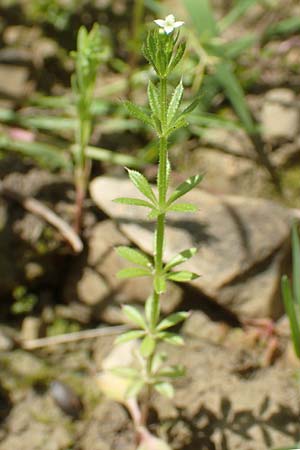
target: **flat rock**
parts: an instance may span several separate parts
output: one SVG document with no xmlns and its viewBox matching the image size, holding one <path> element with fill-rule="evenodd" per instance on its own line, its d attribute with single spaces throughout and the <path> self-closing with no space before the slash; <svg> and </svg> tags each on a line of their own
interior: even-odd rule
<svg viewBox="0 0 300 450">
<path fill-rule="evenodd" d="M 131 245 L 130 241 L 118 228 L 112 220 L 107 219 L 96 224 L 91 230 L 87 245 L 86 254 L 75 261 L 68 274 L 63 292 L 66 302 L 71 306 L 74 301 L 77 305 L 84 304 L 91 307 L 91 315 L 96 320 L 102 320 L 106 322 L 115 324 L 123 321 L 123 316 L 120 309 L 120 305 L 126 303 L 144 303 L 152 291 L 152 279 L 135 279 L 121 280 L 117 278 L 117 272 L 128 264 L 116 254 L 115 247 L 121 245 Z M 174 283 L 170 283 L 169 294 L 164 296 L 162 310 L 165 315 L 174 311 L 182 300 L 182 289 Z"/>
<path fill-rule="evenodd" d="M 280 139 L 291 140 L 295 138 L 299 130 L 300 116 L 294 92 L 289 89 L 282 88 L 280 89 L 273 89 L 266 93 L 262 109 L 261 116 L 263 135 L 266 140 L 272 141 Z"/>
<path fill-rule="evenodd" d="M 185 195 L 185 200 L 199 206 L 199 210 L 196 214 L 176 213 L 168 215 L 166 232 L 165 261 L 169 259 L 182 250 L 192 247 L 199 247 L 197 255 L 180 267 L 201 274 L 199 278 L 191 284 L 204 294 L 240 316 L 251 317 L 278 317 L 281 309 L 278 289 L 281 271 L 281 264 L 286 252 L 286 244 L 289 240 L 290 226 L 290 216 L 288 210 L 270 201 L 232 196 L 215 196 L 198 189 Z M 129 180 L 109 177 L 99 177 L 91 182 L 91 195 L 96 204 L 117 222 L 120 228 L 129 239 L 147 253 L 152 254 L 154 223 L 147 219 L 145 209 L 114 203 L 112 200 L 120 196 L 131 197 L 139 197 L 137 190 Z M 257 284 L 255 278 L 260 281 L 260 289 Z"/>
</svg>

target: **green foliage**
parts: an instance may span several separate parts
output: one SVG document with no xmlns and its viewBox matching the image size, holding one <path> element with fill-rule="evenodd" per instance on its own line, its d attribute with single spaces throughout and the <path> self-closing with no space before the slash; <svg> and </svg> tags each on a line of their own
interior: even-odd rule
<svg viewBox="0 0 300 450">
<path fill-rule="evenodd" d="M 292 229 L 292 243 L 293 265 L 293 271 L 292 288 L 287 276 L 285 274 L 282 278 L 282 294 L 287 315 L 288 315 L 290 324 L 294 348 L 296 354 L 299 359 L 300 357 L 300 246 L 298 232 L 296 223 L 294 223 Z"/>
<path fill-rule="evenodd" d="M 156 229 L 154 237 L 154 254 L 153 259 L 139 250 L 124 246 L 117 247 L 117 254 L 137 267 L 124 268 L 118 273 L 118 277 L 150 276 L 153 281 L 153 291 L 146 301 L 144 313 L 132 306 L 124 306 L 123 311 L 127 318 L 135 329 L 127 332 L 117 338 L 118 343 L 134 339 L 140 340 L 138 361 L 142 366 L 137 370 L 129 368 L 117 370 L 117 374 L 131 380 L 127 396 L 137 396 L 144 387 L 153 389 L 170 399 L 174 394 L 174 389 L 170 381 L 185 374 L 183 366 L 165 366 L 166 356 L 158 351 L 158 345 L 161 341 L 172 345 L 181 346 L 185 343 L 180 335 L 169 330 L 185 321 L 188 316 L 188 312 L 176 312 L 160 320 L 160 295 L 167 291 L 167 281 L 190 282 L 198 276 L 187 270 L 173 271 L 173 268 L 189 260 L 196 252 L 196 248 L 186 249 L 175 256 L 165 265 L 163 260 L 165 241 L 165 222 L 167 213 L 171 211 L 184 213 L 197 211 L 197 207 L 189 203 L 178 203 L 177 200 L 199 185 L 204 175 L 198 175 L 191 177 L 174 189 L 168 197 L 171 168 L 168 156 L 168 138 L 176 129 L 186 125 L 186 117 L 198 104 L 198 98 L 182 111 L 181 105 L 185 88 L 181 80 L 170 94 L 167 82 L 174 69 L 183 57 L 185 43 L 179 42 L 179 32 L 174 30 L 168 34 L 155 29 L 149 31 L 143 49 L 144 55 L 156 72 L 159 81 L 149 80 L 147 92 L 148 96 L 149 109 L 145 109 L 130 102 L 124 103 L 130 114 L 152 128 L 158 136 L 159 160 L 157 179 L 157 191 L 154 190 L 143 174 L 135 170 L 127 169 L 130 180 L 143 198 L 132 198 L 122 197 L 114 200 L 118 203 L 143 207 L 150 209 L 148 217 L 156 221 Z"/>
<path fill-rule="evenodd" d="M 14 301 L 11 307 L 11 312 L 16 315 L 30 313 L 34 308 L 38 301 L 38 297 L 34 294 L 28 292 L 26 287 L 24 286 L 19 286 L 14 289 L 13 294 Z"/>
</svg>

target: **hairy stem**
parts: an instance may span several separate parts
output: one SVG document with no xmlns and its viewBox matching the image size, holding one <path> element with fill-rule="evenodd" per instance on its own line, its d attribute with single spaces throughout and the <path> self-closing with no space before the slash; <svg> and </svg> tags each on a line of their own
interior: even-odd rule
<svg viewBox="0 0 300 450">
<path fill-rule="evenodd" d="M 159 140 L 159 163 L 157 181 L 159 203 L 159 207 L 162 212 L 158 215 L 157 219 L 155 237 L 155 277 L 159 277 L 162 273 L 163 269 L 163 259 L 165 235 L 165 210 L 168 182 L 168 146 L 167 139 L 164 134 L 166 129 L 167 121 L 167 82 L 166 78 L 161 78 L 160 83 L 160 97 L 162 106 L 161 113 L 161 122 L 162 134 Z M 147 386 L 142 413 L 142 422 L 146 427 L 149 414 L 150 405 L 153 388 L 151 382 Z M 150 380 L 152 376 L 152 366 L 154 353 L 147 359 L 146 370 L 146 377 Z M 154 288 L 153 297 L 153 301 L 159 304 L 160 300 L 160 295 Z M 156 324 L 153 319 L 150 327 L 155 328 Z"/>
</svg>

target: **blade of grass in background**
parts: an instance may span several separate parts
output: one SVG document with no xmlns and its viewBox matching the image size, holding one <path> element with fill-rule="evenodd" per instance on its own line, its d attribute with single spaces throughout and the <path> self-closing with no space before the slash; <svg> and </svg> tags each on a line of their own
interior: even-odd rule
<svg viewBox="0 0 300 450">
<path fill-rule="evenodd" d="M 47 168 L 56 169 L 61 168 L 69 170 L 72 166 L 70 159 L 67 154 L 62 151 L 58 150 L 57 147 L 51 146 L 51 145 L 39 142 L 26 142 L 24 141 L 11 139 L 4 135 L 0 135 L 0 149 L 6 151 L 14 151 L 21 154 L 26 157 L 29 157 L 34 159 Z"/>
<path fill-rule="evenodd" d="M 87 155 L 89 158 L 103 162 L 106 162 L 119 165 L 124 166 L 131 168 L 142 168 L 145 164 L 142 159 L 132 156 L 124 154 L 111 151 L 110 150 L 98 147 L 88 146 L 87 149 Z"/>
<path fill-rule="evenodd" d="M 218 24 L 219 30 L 222 32 L 226 30 L 228 28 L 236 21 L 246 13 L 248 9 L 256 4 L 258 0 L 237 0 L 235 4 L 227 15 L 220 20 Z"/>
<path fill-rule="evenodd" d="M 223 62 L 215 65 L 215 71 L 214 76 L 220 85 L 222 86 L 227 97 L 230 101 L 237 115 L 240 119 L 248 133 L 251 134 L 255 132 L 255 125 L 248 107 L 246 101 L 244 93 L 242 88 L 236 77 L 233 72 L 228 62 Z"/>
<path fill-rule="evenodd" d="M 278 37 L 292 34 L 299 32 L 300 32 L 300 16 L 295 16 L 297 17 L 292 17 L 281 21 L 281 22 L 274 24 L 268 27 L 263 36 L 262 40 L 264 43 L 274 37 Z"/>
<path fill-rule="evenodd" d="M 292 251 L 293 267 L 293 281 L 292 279 L 293 288 L 294 300 L 297 306 L 297 312 L 299 315 L 300 311 L 300 247 L 299 240 L 298 231 L 296 223 L 294 223 L 292 229 L 292 245 L 293 253 Z M 299 344 L 300 346 L 300 342 L 299 340 Z M 300 321 L 300 316 L 299 319 Z"/>
<path fill-rule="evenodd" d="M 218 36 L 218 30 L 217 23 L 214 17 L 210 2 L 209 0 L 182 0 L 189 14 L 190 18 L 193 23 L 196 30 L 200 38 L 209 39 Z"/>
</svg>

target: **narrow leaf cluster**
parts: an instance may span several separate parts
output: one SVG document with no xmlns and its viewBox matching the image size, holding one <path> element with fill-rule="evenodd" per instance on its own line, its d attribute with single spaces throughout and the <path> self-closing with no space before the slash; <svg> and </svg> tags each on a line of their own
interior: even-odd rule
<svg viewBox="0 0 300 450">
<path fill-rule="evenodd" d="M 292 244 L 293 266 L 293 272 L 292 287 L 287 276 L 285 274 L 282 278 L 282 293 L 286 312 L 289 318 L 289 319 L 294 347 L 295 352 L 298 358 L 300 358 L 300 245 L 297 227 L 296 223 L 294 223 L 292 229 Z"/>
</svg>

